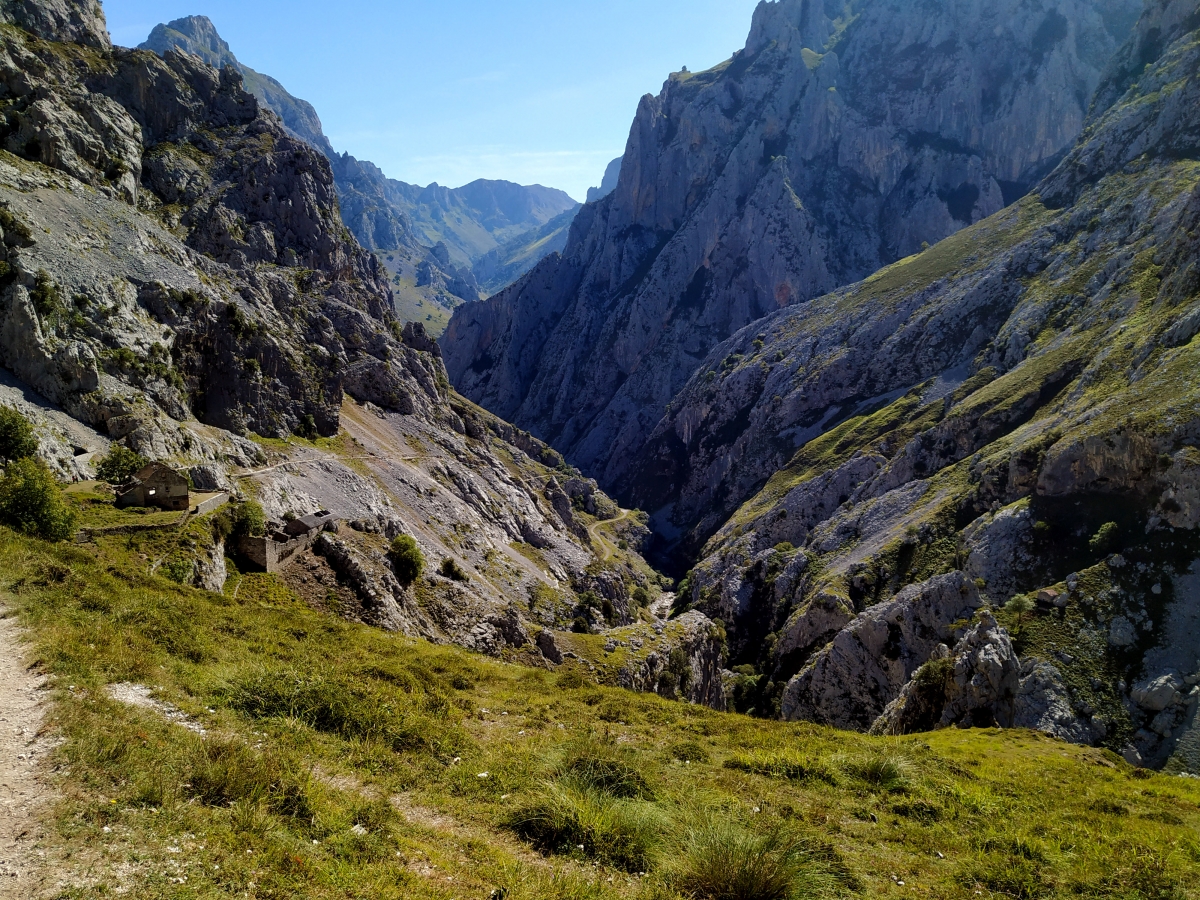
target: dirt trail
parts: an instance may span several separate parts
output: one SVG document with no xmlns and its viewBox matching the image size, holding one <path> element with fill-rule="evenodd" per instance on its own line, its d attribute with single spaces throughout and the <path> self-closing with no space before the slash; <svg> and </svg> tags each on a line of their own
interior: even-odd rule
<svg viewBox="0 0 1200 900">
<path fill-rule="evenodd" d="M 619 516 L 612 519 L 598 521 L 589 526 L 588 530 L 593 542 L 599 544 L 603 555 L 599 556 L 600 561 L 606 561 L 614 555 L 615 549 L 613 544 L 598 532 L 601 527 L 613 527 L 627 520 L 633 512 L 629 510 L 622 510 Z"/>
<path fill-rule="evenodd" d="M 42 875 L 42 855 L 37 848 L 43 834 L 38 816 L 53 795 L 45 777 L 47 757 L 52 746 L 48 736 L 42 733 L 45 706 L 44 679 L 28 670 L 17 621 L 0 605 L 0 900 L 30 900 L 40 894 L 45 885 Z"/>
</svg>

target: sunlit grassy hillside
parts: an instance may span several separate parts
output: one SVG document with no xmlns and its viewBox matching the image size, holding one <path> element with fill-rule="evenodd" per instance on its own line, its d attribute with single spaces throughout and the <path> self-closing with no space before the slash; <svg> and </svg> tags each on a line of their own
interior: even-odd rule
<svg viewBox="0 0 1200 900">
<path fill-rule="evenodd" d="M 61 793 L 47 856 L 68 873 L 65 897 L 209 898 L 403 898 L 541 900 L 596 898 L 982 897 L 1189 900 L 1200 897 L 1200 783 L 1131 769 L 1113 755 L 1026 733 L 955 731 L 901 739 L 877 739 L 810 726 L 759 721 L 590 685 L 575 669 L 533 670 L 344 623 L 328 611 L 307 607 L 271 576 L 232 577 L 223 595 L 203 593 L 147 573 L 171 539 L 162 532 L 106 538 L 89 548 L 53 547 L 0 529 L 0 599 L 27 625 L 40 663 L 53 676 Z M 188 720 L 111 699 L 109 686 L 143 684 Z"/>
</svg>

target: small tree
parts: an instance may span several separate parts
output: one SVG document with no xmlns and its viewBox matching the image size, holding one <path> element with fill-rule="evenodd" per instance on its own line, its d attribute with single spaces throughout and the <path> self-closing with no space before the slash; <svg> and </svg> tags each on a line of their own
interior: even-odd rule
<svg viewBox="0 0 1200 900">
<path fill-rule="evenodd" d="M 114 444 L 108 453 L 100 461 L 96 467 L 97 476 L 102 480 L 113 485 L 120 485 L 125 483 L 147 464 L 148 460 L 123 445 Z"/>
<path fill-rule="evenodd" d="M 1005 606 L 1005 610 L 1011 615 L 1016 616 L 1017 628 L 1017 633 L 1019 634 L 1025 617 L 1033 611 L 1035 607 L 1034 603 L 1027 595 L 1015 595 Z"/>
<path fill-rule="evenodd" d="M 232 533 L 235 538 L 250 537 L 262 537 L 266 535 L 266 516 L 263 508 L 257 501 L 248 501 L 238 507 L 235 513 Z"/>
<path fill-rule="evenodd" d="M 1108 522 L 1102 526 L 1089 542 L 1089 547 L 1094 553 L 1101 554 L 1107 553 L 1114 549 L 1119 542 L 1120 534 L 1120 529 L 1116 522 Z"/>
<path fill-rule="evenodd" d="M 414 538 L 408 535 L 399 535 L 393 541 L 388 553 L 395 575 L 404 587 L 408 587 L 419 579 L 424 569 L 425 563 L 424 557 Z"/>
<path fill-rule="evenodd" d="M 266 515 L 261 505 L 253 500 L 239 505 L 227 507 L 214 517 L 211 523 L 214 540 L 221 542 L 236 541 L 246 537 L 262 537 L 266 535 Z"/>
<path fill-rule="evenodd" d="M 15 409 L 0 405 L 0 462 L 10 462 L 34 456 L 39 448 L 32 425 L 27 418 Z"/>
<path fill-rule="evenodd" d="M 26 458 L 11 463 L 0 481 L 0 522 L 16 530 L 54 542 L 65 541 L 75 534 L 76 515 L 66 504 L 54 476 L 46 465 L 38 459 Z"/>
</svg>

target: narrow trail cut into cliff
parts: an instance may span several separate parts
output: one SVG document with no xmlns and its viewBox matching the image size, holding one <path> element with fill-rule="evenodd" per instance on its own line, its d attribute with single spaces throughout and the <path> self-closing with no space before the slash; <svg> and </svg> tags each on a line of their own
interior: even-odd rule
<svg viewBox="0 0 1200 900">
<path fill-rule="evenodd" d="M 36 848 L 42 836 L 41 814 L 50 803 L 53 793 L 46 779 L 46 761 L 52 745 L 48 735 L 43 731 L 46 705 L 45 680 L 28 667 L 17 621 L 10 611 L 0 605 L 0 900 L 29 900 L 40 893 L 44 877 L 43 858 Z"/>
</svg>

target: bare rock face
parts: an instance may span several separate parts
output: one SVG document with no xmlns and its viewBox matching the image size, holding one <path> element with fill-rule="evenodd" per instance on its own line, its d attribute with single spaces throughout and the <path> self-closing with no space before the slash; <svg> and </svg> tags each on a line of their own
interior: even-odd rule
<svg viewBox="0 0 1200 900">
<path fill-rule="evenodd" d="M 1200 89 L 1191 78 L 1180 84 L 1166 79 L 1195 62 L 1195 50 L 1184 38 L 1200 24 L 1200 15 L 1190 0 L 1150 0 L 1130 40 L 1112 62 L 1096 98 L 1094 113 L 1103 113 L 1103 127 L 1091 128 L 1040 188 L 1044 199 L 1052 208 L 1072 203 L 1084 188 L 1109 172 L 1129 164 L 1146 154 L 1192 157 L 1200 150 L 1200 129 L 1194 113 Z M 1130 92 L 1141 98 L 1139 103 L 1128 103 Z"/>
<path fill-rule="evenodd" d="M 313 550 L 326 559 L 335 572 L 351 586 L 361 605 L 361 615 L 364 621 L 377 627 L 414 635 L 420 634 L 419 617 L 413 597 L 400 584 L 380 559 L 367 557 L 361 552 L 328 534 L 321 534 Z"/>
<path fill-rule="evenodd" d="M 980 615 L 980 624 L 963 638 L 952 656 L 953 668 L 946 692 L 946 702 L 939 725 L 945 727 L 960 725 L 969 727 L 1006 726 L 1014 722 L 1015 696 L 1020 685 L 1020 664 L 1007 634 L 989 613 Z"/>
<path fill-rule="evenodd" d="M 1019 591 L 1023 573 L 1034 566 L 1034 516 L 1027 503 L 1019 503 L 982 517 L 965 529 L 963 540 L 969 555 L 965 571 L 970 577 L 981 580 L 989 597 L 1003 604 Z"/>
<path fill-rule="evenodd" d="M 1188 100 L 1200 62 L 1195 21 L 1176 4 L 1152 2 L 1106 81 L 1121 88 L 1098 101 L 1077 143 L 1031 196 L 854 286 L 769 314 L 714 348 L 670 405 L 634 465 L 636 493 L 661 538 L 675 541 L 681 566 L 691 565 L 680 602 L 728 624 L 731 665 L 753 667 L 762 677 L 745 707 L 870 727 L 859 706 L 878 712 L 905 690 L 904 729 L 984 721 L 1038 729 L 1072 741 L 1105 745 L 1145 764 L 1193 771 L 1197 764 L 1196 562 L 1200 557 L 1200 394 L 1197 390 L 1200 204 L 1189 149 L 1200 105 Z M 917 654 L 888 656 L 868 625 L 908 589 L 958 571 L 1018 640 L 984 627 L 970 648 L 934 634 Z"/>
<path fill-rule="evenodd" d="M 723 641 L 714 622 L 699 612 L 692 611 L 672 620 L 654 649 L 644 655 L 636 655 L 617 674 L 617 684 L 627 689 L 644 693 L 657 693 L 670 699 L 680 699 L 719 710 L 726 709 L 726 699 L 722 673 L 725 660 Z M 612 633 L 613 640 L 621 640 L 623 632 L 618 629 Z"/>
<path fill-rule="evenodd" d="M 193 579 L 194 586 L 198 588 L 216 593 L 221 593 L 228 577 L 224 541 L 219 540 L 201 550 L 197 557 Z"/>
<path fill-rule="evenodd" d="M 783 0 L 760 5 L 745 49 L 711 72 L 673 74 L 658 97 L 644 97 L 634 121 L 615 192 L 578 214 L 566 250 L 488 302 L 458 309 L 442 341 L 452 382 L 465 395 L 545 439 L 619 496 L 657 510 L 683 487 L 646 440 L 713 347 L 748 323 L 862 278 L 1002 209 L 1021 195 L 1076 141 L 1103 69 L 1131 24 L 1136 2 L 984 3 L 977 0 L 942 0 L 917 12 L 908 2 L 825 4 Z"/>
<path fill-rule="evenodd" d="M 788 685 L 783 697 L 782 714 L 786 720 L 804 719 L 845 728 L 867 729 L 941 644 L 956 643 L 958 623 L 970 620 L 981 604 L 974 584 L 959 572 L 906 588 L 895 599 L 867 610 L 842 629 L 828 646 L 818 652 Z"/>
<path fill-rule="evenodd" d="M 1061 672 L 1055 665 L 1036 659 L 1018 660 L 1010 637 L 988 611 L 982 612 L 979 623 L 951 651 L 943 645 L 892 701 L 870 729 L 873 734 L 900 735 L 951 727 L 1011 727 L 1037 730 L 1071 743 L 1088 744 L 1105 736 L 1103 728 L 1081 716 L 1075 708 Z"/>
<path fill-rule="evenodd" d="M 107 31 L 105 17 L 99 0 L 3 0 L 0 4 L 0 22 L 15 25 L 48 41 L 72 42 L 106 50 L 111 48 L 111 42 Z"/>
<path fill-rule="evenodd" d="M 1145 391 L 1151 353 L 1185 353 L 1195 335 L 1195 232 L 1200 200 L 1173 164 L 1176 139 L 1194 125 L 1196 104 L 1175 105 L 1197 63 L 1195 46 L 1185 38 L 1168 48 L 1121 101 L 1098 113 L 1079 145 L 1103 147 L 1119 170 L 1136 150 L 1138 187 L 1113 180 L 1084 178 L 1073 206 L 1054 211 L 1031 198 L 849 289 L 767 316 L 713 350 L 658 423 L 634 466 L 635 502 L 654 511 L 660 533 L 676 536 L 685 554 L 712 542 L 702 556 L 711 558 L 720 547 L 752 555 L 781 540 L 804 546 L 817 524 L 836 517 L 851 528 L 854 512 L 830 507 L 875 500 L 897 490 L 930 485 L 932 476 L 956 465 L 976 465 L 978 513 L 993 513 L 1033 494 L 1056 501 L 1090 492 L 1154 495 L 1159 520 L 1191 521 L 1194 478 L 1188 442 L 1196 426 L 1190 416 L 1145 429 L 1102 419 L 1096 347 L 1133 339 L 1127 318 L 1141 299 L 1161 298 L 1155 327 L 1133 343 L 1145 356 L 1121 357 L 1130 392 Z M 1032 340 L 1047 327 L 1092 333 L 1090 349 L 1063 342 L 1047 353 Z M 1081 266 L 1094 267 L 1061 304 L 1030 288 L 1030 280 L 1064 287 Z M 1154 255 L 1163 265 L 1153 284 L 1137 282 L 1138 253 Z M 1004 435 L 1019 435 L 1020 449 L 989 461 L 987 448 Z M 1076 172 L 1074 151 L 1046 181 L 1047 191 Z M 1053 420 L 1030 426 L 1056 397 L 1062 403 Z M 1110 251 L 1136 236 L 1138 251 L 1115 256 Z M 1148 132 L 1164 136 L 1149 154 L 1143 139 Z M 1187 128 L 1166 127 L 1187 110 Z M 1121 321 L 1109 331 L 1099 326 L 1106 317 Z M 1162 184 L 1157 203 L 1145 191 Z"/>
<path fill-rule="evenodd" d="M 1020 684 L 1013 702 L 1013 726 L 1041 731 L 1072 743 L 1087 744 L 1107 735 L 1099 731 L 1095 722 L 1089 722 L 1076 711 L 1061 671 L 1054 664 L 1034 659 L 1026 659 L 1020 667 Z"/>
<path fill-rule="evenodd" d="M 951 652 L 944 645 L 931 661 L 923 667 L 881 714 L 872 727 L 872 733 L 897 735 L 948 727 L 1010 727 L 1014 725 L 1016 698 L 1021 686 L 1021 667 L 1008 636 L 991 614 L 985 611 L 980 616 L 980 623 L 968 632 Z"/>
<path fill-rule="evenodd" d="M 419 393 L 439 398 L 438 375 L 410 358 L 391 326 L 391 298 L 377 260 L 354 243 L 340 222 L 332 174 L 325 158 L 285 132 L 274 117 L 262 112 L 234 69 L 215 70 L 194 56 L 91 49 L 39 40 L 11 28 L 0 38 L 0 80 L 9 102 L 0 135 L 8 152 L 0 179 L 5 274 L 0 289 L 0 361 L 44 397 L 95 428 L 157 458 L 187 451 L 196 440 L 179 426 L 194 418 L 232 432 L 282 436 L 297 431 L 336 432 L 346 369 L 386 365 L 394 355 L 409 372 L 425 372 Z"/>
</svg>

